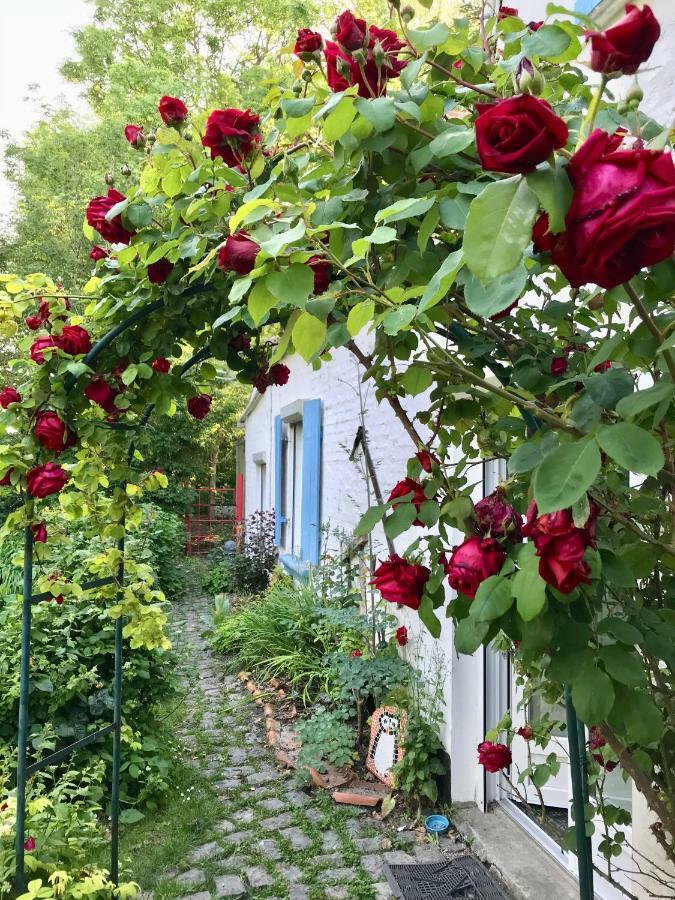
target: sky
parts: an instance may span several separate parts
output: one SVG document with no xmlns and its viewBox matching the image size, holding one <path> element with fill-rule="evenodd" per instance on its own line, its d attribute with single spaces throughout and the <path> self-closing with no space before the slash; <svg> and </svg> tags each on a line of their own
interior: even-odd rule
<svg viewBox="0 0 675 900">
<path fill-rule="evenodd" d="M 40 118 L 42 102 L 52 105 L 63 97 L 84 111 L 86 107 L 79 97 L 77 87 L 64 81 L 59 72 L 62 62 L 73 53 L 72 31 L 92 19 L 92 8 L 85 0 L 0 0 L 0 131 L 9 132 L 10 140 L 16 140 Z M 14 199 L 11 187 L 0 171 L 0 216 L 4 217 L 11 211 Z M 6 140 L 0 136 L 0 147 L 5 146 Z M 38 89 L 30 90 L 30 85 L 38 85 Z"/>
</svg>

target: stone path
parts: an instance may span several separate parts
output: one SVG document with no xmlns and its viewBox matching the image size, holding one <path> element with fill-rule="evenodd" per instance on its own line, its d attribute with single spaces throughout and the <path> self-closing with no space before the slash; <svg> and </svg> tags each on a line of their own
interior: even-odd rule
<svg viewBox="0 0 675 900">
<path fill-rule="evenodd" d="M 182 644 L 188 664 L 184 677 L 198 679 L 190 695 L 190 707 L 179 737 L 196 764 L 209 778 L 222 803 L 222 820 L 215 825 L 210 840 L 192 849 L 154 889 L 154 900 L 177 897 L 187 900 L 249 897 L 282 900 L 376 900 L 394 897 L 382 874 L 383 863 L 435 862 L 467 848 L 451 839 L 442 837 L 440 848 L 431 844 L 413 830 L 399 832 L 356 808 L 336 806 L 326 791 L 307 793 L 294 785 L 290 775 L 280 770 L 266 744 L 262 713 L 236 678 L 226 673 L 224 663 L 202 636 L 205 614 L 210 610 L 210 600 L 198 594 L 175 606 L 174 643 Z"/>
</svg>

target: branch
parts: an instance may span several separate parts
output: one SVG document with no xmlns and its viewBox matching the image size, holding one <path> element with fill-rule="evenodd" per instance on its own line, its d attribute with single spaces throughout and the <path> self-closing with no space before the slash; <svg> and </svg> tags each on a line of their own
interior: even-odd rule
<svg viewBox="0 0 675 900">
<path fill-rule="evenodd" d="M 625 282 L 624 287 L 644 324 L 655 338 L 660 346 L 664 340 L 664 336 L 637 293 L 629 282 Z M 663 355 L 671 377 L 675 382 L 675 358 L 670 350 L 664 350 Z"/>
</svg>

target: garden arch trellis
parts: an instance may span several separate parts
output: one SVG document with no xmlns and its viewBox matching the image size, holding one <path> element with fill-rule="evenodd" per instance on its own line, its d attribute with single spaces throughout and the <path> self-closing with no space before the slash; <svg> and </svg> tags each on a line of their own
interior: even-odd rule
<svg viewBox="0 0 675 900">
<path fill-rule="evenodd" d="M 51 598 L 50 592 L 33 593 L 33 530 L 28 524 L 24 530 L 20 681 L 17 752 L 16 801 L 16 871 L 15 886 L 18 893 L 26 889 L 25 856 L 25 824 L 28 778 L 35 773 L 58 763 L 72 753 L 112 734 L 113 746 L 111 789 L 111 845 L 110 880 L 117 885 L 119 881 L 119 838 L 122 696 L 123 634 L 124 616 L 120 615 L 115 621 L 114 638 L 113 722 L 79 740 L 57 750 L 31 765 L 27 765 L 27 748 L 29 725 L 30 665 L 32 605 Z M 145 306 L 111 329 L 93 346 L 82 360 L 89 366 L 118 336 L 165 306 L 164 301 L 156 301 Z M 82 591 L 89 591 L 116 583 L 118 600 L 122 594 L 125 576 L 124 563 L 125 537 L 124 532 L 117 541 L 121 559 L 116 576 L 94 579 L 81 585 Z M 211 351 L 208 346 L 199 350 L 180 367 L 180 376 L 184 375 L 193 367 L 211 356 Z M 139 432 L 148 422 L 154 410 L 154 403 L 146 408 L 136 426 L 111 425 Z M 128 449 L 128 463 L 132 460 L 136 445 L 132 439 Z M 75 377 L 69 376 L 65 388 L 69 392 L 75 384 Z M 183 293 L 189 295 L 202 292 L 203 288 L 195 287 Z M 29 499 L 29 511 L 33 501 Z"/>
</svg>

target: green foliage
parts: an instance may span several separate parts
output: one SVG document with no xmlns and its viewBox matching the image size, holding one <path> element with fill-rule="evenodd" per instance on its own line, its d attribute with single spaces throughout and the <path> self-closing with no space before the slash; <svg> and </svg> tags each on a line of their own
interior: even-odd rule
<svg viewBox="0 0 675 900">
<path fill-rule="evenodd" d="M 359 696 L 365 698 L 372 696 L 374 705 L 378 706 L 389 693 L 398 689 L 407 684 L 409 677 L 409 665 L 399 657 L 393 646 L 389 646 L 373 657 L 345 655 L 344 653 L 334 653 L 329 658 L 329 663 L 334 675 L 335 686 L 333 696 L 337 702 L 348 707 L 354 703 L 354 698 Z"/>
<path fill-rule="evenodd" d="M 341 708 L 329 709 L 319 706 L 309 718 L 298 724 L 297 732 L 303 745 L 298 758 L 298 768 L 310 767 L 324 773 L 328 764 L 339 768 L 347 765 L 356 758 L 355 745 L 355 733 L 352 725 L 346 721 L 345 711 Z"/>
<path fill-rule="evenodd" d="M 274 512 L 257 511 L 246 519 L 240 539 L 243 544 L 243 549 L 236 553 L 213 554 L 216 559 L 220 557 L 221 561 L 207 571 L 202 580 L 203 587 L 211 595 L 227 593 L 243 596 L 259 593 L 267 588 L 277 562 L 277 550 L 274 537 Z"/>
<path fill-rule="evenodd" d="M 156 574 L 159 585 L 169 599 L 178 599 L 185 590 L 187 583 L 187 571 L 184 553 L 185 543 L 185 528 L 183 519 L 174 513 L 168 512 L 154 504 L 144 504 L 144 532 L 147 537 L 147 546 L 148 559 Z"/>
<path fill-rule="evenodd" d="M 393 772 L 395 788 L 416 797 L 424 797 L 434 804 L 438 798 L 438 786 L 434 776 L 445 774 L 445 769 L 438 756 L 443 748 L 436 732 L 420 714 L 409 716 L 404 744 L 405 755 L 394 767 Z"/>
</svg>

